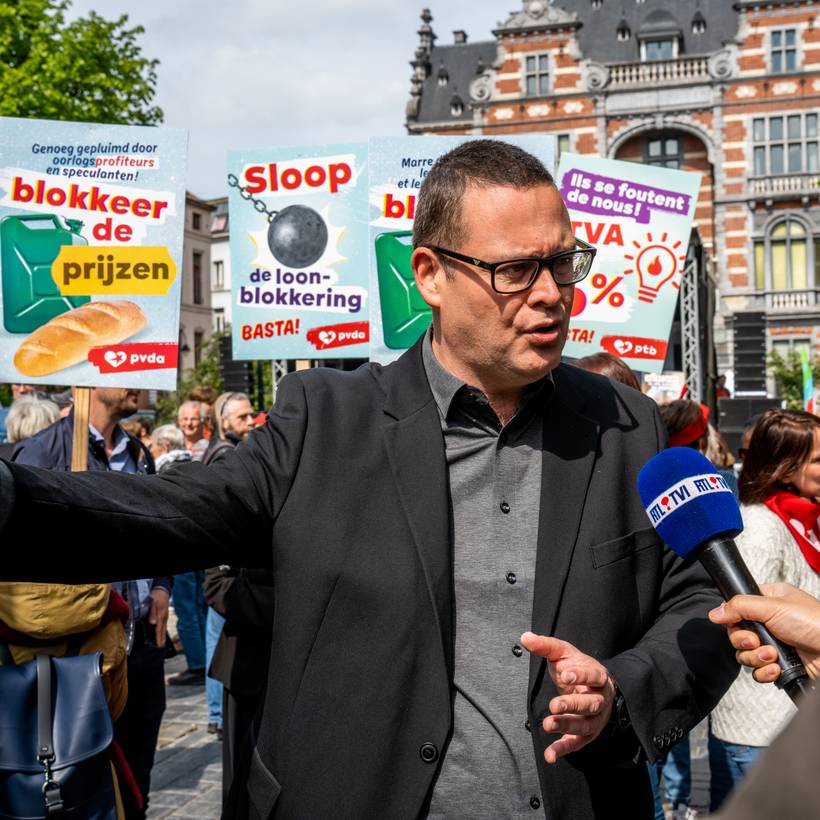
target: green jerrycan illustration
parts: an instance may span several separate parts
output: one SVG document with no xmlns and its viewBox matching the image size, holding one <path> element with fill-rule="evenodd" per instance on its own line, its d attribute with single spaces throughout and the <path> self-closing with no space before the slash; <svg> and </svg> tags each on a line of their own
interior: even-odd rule
<svg viewBox="0 0 820 820">
<path fill-rule="evenodd" d="M 90 301 L 90 296 L 62 296 L 51 276 L 51 266 L 64 245 L 86 245 L 87 241 L 80 235 L 82 221 L 67 219 L 63 222 L 55 215 L 45 214 L 4 216 L 0 221 L 0 275 L 2 279 L 3 317 L 5 330 L 10 333 L 30 333 L 56 316 Z"/>
<path fill-rule="evenodd" d="M 375 248 L 384 339 L 386 346 L 392 349 L 405 349 L 411 347 L 428 326 L 432 315 L 429 307 L 418 293 L 410 263 L 413 249 L 411 243 L 412 231 L 382 233 L 375 239 Z"/>
</svg>

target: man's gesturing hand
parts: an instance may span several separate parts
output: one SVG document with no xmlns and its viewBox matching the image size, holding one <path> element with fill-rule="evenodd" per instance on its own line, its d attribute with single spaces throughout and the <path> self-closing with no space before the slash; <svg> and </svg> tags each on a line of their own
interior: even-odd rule
<svg viewBox="0 0 820 820">
<path fill-rule="evenodd" d="M 529 652 L 547 659 L 550 674 L 560 694 L 549 703 L 551 715 L 543 720 L 544 731 L 561 733 L 562 737 L 550 745 L 545 751 L 546 763 L 554 763 L 562 756 L 577 751 L 597 737 L 608 723 L 612 711 L 615 689 L 614 684 L 605 667 L 593 658 L 582 653 L 571 644 L 556 638 L 541 636 L 528 632 L 521 635 L 521 643 Z"/>
</svg>

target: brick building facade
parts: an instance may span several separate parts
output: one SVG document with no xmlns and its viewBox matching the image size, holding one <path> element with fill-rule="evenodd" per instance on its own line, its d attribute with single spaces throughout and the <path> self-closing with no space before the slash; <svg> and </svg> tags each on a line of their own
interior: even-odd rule
<svg viewBox="0 0 820 820">
<path fill-rule="evenodd" d="M 409 133 L 496 135 L 535 131 L 557 135 L 560 149 L 701 172 L 703 178 L 694 220 L 720 294 L 717 312 L 718 369 L 732 368 L 736 360 L 729 330 L 737 313 L 765 311 L 767 349 L 809 346 L 815 355 L 820 344 L 820 169 L 818 165 L 818 116 L 820 112 L 820 3 L 811 0 L 718 2 L 687 0 L 524 0 L 521 9 L 499 24 L 491 41 L 470 44 L 464 31 L 455 32 L 452 45 L 438 46 L 429 10 L 423 11 L 405 121 Z"/>
</svg>

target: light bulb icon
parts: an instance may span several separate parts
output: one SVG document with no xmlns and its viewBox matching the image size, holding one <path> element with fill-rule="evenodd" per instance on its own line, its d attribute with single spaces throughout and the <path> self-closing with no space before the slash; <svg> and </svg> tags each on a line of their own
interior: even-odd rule
<svg viewBox="0 0 820 820">
<path fill-rule="evenodd" d="M 633 246 L 639 250 L 637 257 L 630 255 L 625 255 L 626 259 L 633 261 L 635 268 L 626 270 L 627 274 L 637 271 L 638 277 L 638 300 L 648 303 L 654 303 L 662 287 L 673 279 L 686 257 L 676 255 L 676 251 L 681 245 L 680 241 L 676 242 L 671 248 L 664 244 L 667 238 L 667 233 L 663 234 L 659 242 L 655 242 L 651 234 L 647 233 L 646 238 L 649 244 L 642 245 L 633 240 Z M 675 281 L 671 283 L 674 288 L 680 287 Z"/>
</svg>

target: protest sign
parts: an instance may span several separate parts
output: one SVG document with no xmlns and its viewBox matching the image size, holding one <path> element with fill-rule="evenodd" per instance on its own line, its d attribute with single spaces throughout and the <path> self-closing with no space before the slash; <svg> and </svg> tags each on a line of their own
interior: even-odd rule
<svg viewBox="0 0 820 820">
<path fill-rule="evenodd" d="M 362 144 L 232 151 L 229 155 L 229 202 L 231 225 L 232 295 L 232 349 L 235 360 L 274 359 L 367 358 L 369 341 L 368 296 L 366 146 Z"/>
<path fill-rule="evenodd" d="M 372 138 L 369 144 L 370 188 L 370 312 L 371 334 L 370 359 L 385 364 L 394 360 L 415 342 L 429 325 L 431 317 L 430 310 L 417 291 L 410 263 L 412 252 L 412 232 L 416 200 L 423 180 L 438 157 L 472 137 L 426 137 Z M 539 158 L 550 172 L 554 172 L 556 139 L 546 135 L 504 136 L 504 141 L 517 145 Z"/>
<path fill-rule="evenodd" d="M 590 275 L 576 287 L 565 355 L 574 359 L 603 350 L 623 358 L 630 367 L 642 372 L 660 373 L 663 366 L 684 267 L 700 181 L 700 174 L 566 153 L 561 159 L 557 182 L 568 208 L 576 237 L 595 246 L 598 252 Z"/>
<path fill-rule="evenodd" d="M 187 134 L 182 130 L 41 121 L 5 118 L 0 121 L 0 382 L 141 388 L 171 390 L 176 386 L 185 195 L 184 188 Z"/>
</svg>

